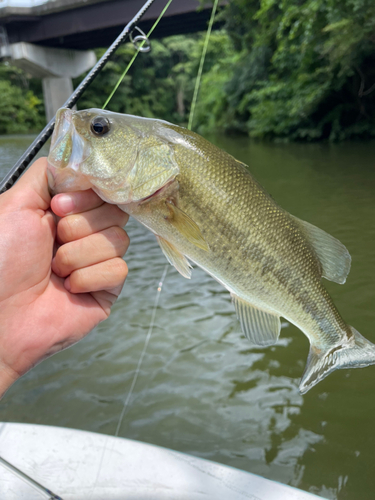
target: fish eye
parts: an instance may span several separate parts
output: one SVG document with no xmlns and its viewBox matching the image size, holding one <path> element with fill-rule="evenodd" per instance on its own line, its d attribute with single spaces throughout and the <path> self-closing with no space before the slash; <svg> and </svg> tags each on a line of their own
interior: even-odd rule
<svg viewBox="0 0 375 500">
<path fill-rule="evenodd" d="M 99 116 L 93 119 L 91 123 L 91 130 L 94 135 L 98 136 L 102 136 L 108 133 L 110 129 L 110 124 L 109 120 L 103 117 Z"/>
</svg>

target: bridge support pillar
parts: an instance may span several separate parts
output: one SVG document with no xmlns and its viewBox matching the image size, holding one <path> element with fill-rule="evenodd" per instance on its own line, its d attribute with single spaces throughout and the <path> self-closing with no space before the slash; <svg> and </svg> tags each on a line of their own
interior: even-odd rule
<svg viewBox="0 0 375 500">
<path fill-rule="evenodd" d="M 53 118 L 56 112 L 66 101 L 73 92 L 73 88 L 72 79 L 68 77 L 47 77 L 43 79 L 43 91 L 45 107 L 45 112 L 47 121 Z"/>
<path fill-rule="evenodd" d="M 43 88 L 46 116 L 48 122 L 69 97 L 73 91 L 72 78 L 77 77 L 88 70 L 96 64 L 96 57 L 94 51 L 80 51 L 52 48 L 39 46 L 22 42 L 21 43 L 11 44 L 7 49 L 7 53 L 0 52 L 0 57 L 7 57 L 11 59 L 13 64 L 21 68 L 34 77 L 43 79 Z"/>
</svg>

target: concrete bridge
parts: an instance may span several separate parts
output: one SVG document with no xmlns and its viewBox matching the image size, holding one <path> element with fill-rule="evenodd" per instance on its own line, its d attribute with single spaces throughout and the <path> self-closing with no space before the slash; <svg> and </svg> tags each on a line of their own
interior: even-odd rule
<svg viewBox="0 0 375 500">
<path fill-rule="evenodd" d="M 0 0 L 0 24 L 6 28 L 9 43 L 26 42 L 50 47 L 86 50 L 98 47 L 108 47 L 145 2 L 142 0 Z M 201 10 L 199 0 L 173 0 L 155 32 L 152 38 L 184 33 L 190 33 L 207 30 L 207 24 L 212 8 L 210 4 Z M 165 5 L 166 0 L 156 0 L 146 13 L 138 26 L 146 32 L 151 27 Z"/>
<path fill-rule="evenodd" d="M 0 57 L 12 59 L 14 63 L 34 76 L 43 78 L 43 85 L 47 119 L 51 118 L 73 91 L 71 78 L 78 76 L 92 67 L 96 63 L 95 55 L 90 49 L 109 46 L 144 3 L 144 0 L 0 0 Z M 177 34 L 190 33 L 206 30 L 212 7 L 210 4 L 201 9 L 199 0 L 173 0 L 173 1 L 154 32 L 152 38 L 158 38 Z M 138 25 L 146 34 L 165 6 L 166 0 L 155 0 Z M 224 0 L 220 4 L 228 3 Z"/>
</svg>

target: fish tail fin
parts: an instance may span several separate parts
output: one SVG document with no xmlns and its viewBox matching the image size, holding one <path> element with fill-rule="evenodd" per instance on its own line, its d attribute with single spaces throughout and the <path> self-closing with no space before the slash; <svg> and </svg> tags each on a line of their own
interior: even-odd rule
<svg viewBox="0 0 375 500">
<path fill-rule="evenodd" d="M 375 345 L 370 342 L 366 339 L 356 330 L 352 326 L 348 326 L 352 335 L 350 336 L 340 345 L 332 347 L 324 351 L 313 345 L 311 345 L 306 367 L 299 386 L 301 393 L 305 393 L 332 372 L 337 369 L 364 367 L 375 363 Z"/>
</svg>

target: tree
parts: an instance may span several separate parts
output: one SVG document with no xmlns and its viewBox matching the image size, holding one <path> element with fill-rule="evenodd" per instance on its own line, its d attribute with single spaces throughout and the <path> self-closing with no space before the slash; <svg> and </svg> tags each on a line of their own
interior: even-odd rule
<svg viewBox="0 0 375 500">
<path fill-rule="evenodd" d="M 0 64 L 0 134 L 13 133 L 23 133 L 41 130 L 45 123 L 43 103 L 39 96 L 29 87 L 32 85 L 38 87 L 38 85 L 27 77 L 21 70 L 7 63 Z"/>
<path fill-rule="evenodd" d="M 371 0 L 281 0 L 233 0 L 228 4 L 225 15 L 227 30 L 241 56 L 235 66 L 234 76 L 227 86 L 228 104 L 237 120 L 253 137 L 279 138 L 301 140 L 314 140 L 321 139 L 338 140 L 357 137 L 371 137 L 375 135 L 374 113 L 375 109 L 375 3 Z"/>
<path fill-rule="evenodd" d="M 132 67 L 109 103 L 108 108 L 113 111 L 162 119 L 187 126 L 188 118 L 204 40 L 204 33 L 190 36 L 172 36 L 161 41 L 153 39 L 151 53 L 139 54 Z M 232 46 L 232 42 L 224 32 L 213 32 L 211 38 L 205 63 L 201 89 L 196 110 L 195 129 L 208 130 L 222 127 L 227 119 L 225 114 L 226 104 L 225 85 L 232 76 L 230 68 L 233 62 L 238 56 Z M 119 49 L 113 59 L 108 64 L 79 101 L 78 105 L 80 109 L 95 107 L 100 109 L 122 73 L 127 66 L 136 49 L 130 44 L 126 44 Z M 104 53 L 101 49 L 97 51 L 98 58 Z"/>
</svg>

